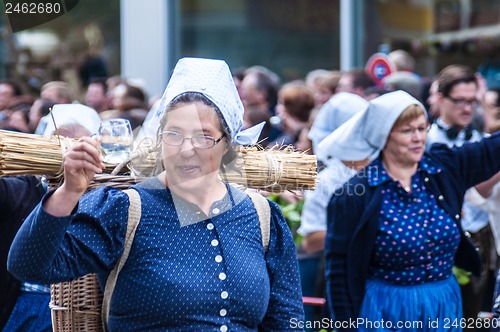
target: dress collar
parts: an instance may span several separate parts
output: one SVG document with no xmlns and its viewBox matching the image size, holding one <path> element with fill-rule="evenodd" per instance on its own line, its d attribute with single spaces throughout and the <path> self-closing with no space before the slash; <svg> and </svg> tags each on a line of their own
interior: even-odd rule
<svg viewBox="0 0 500 332">
<path fill-rule="evenodd" d="M 373 187 L 381 185 L 387 182 L 393 181 L 384 166 L 382 162 L 382 154 L 368 166 L 366 172 L 368 180 L 368 184 Z M 420 172 L 428 174 L 435 174 L 439 173 L 443 170 L 438 163 L 429 157 L 425 153 L 421 160 L 418 164 L 417 172 Z"/>
</svg>

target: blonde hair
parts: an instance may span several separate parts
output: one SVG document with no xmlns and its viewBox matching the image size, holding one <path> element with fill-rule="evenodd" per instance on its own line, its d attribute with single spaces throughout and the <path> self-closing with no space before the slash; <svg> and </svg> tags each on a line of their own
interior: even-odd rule
<svg viewBox="0 0 500 332">
<path fill-rule="evenodd" d="M 314 81 L 317 87 L 324 88 L 328 89 L 331 93 L 335 93 L 336 90 L 341 76 L 341 72 L 339 71 L 332 71 L 325 74 L 317 77 L 315 81 Z"/>
<path fill-rule="evenodd" d="M 67 83 L 63 81 L 50 81 L 42 86 L 41 91 L 42 92 L 44 92 L 48 90 L 54 90 L 56 95 L 58 98 L 63 100 L 67 103 L 71 103 L 73 101 L 74 97 L 74 93 L 70 85 Z"/>
<path fill-rule="evenodd" d="M 406 51 L 402 50 L 398 49 L 400 50 L 395 50 L 389 53 L 389 58 L 393 63 L 395 66 L 397 71 L 414 71 L 415 67 L 415 59 Z"/>
<path fill-rule="evenodd" d="M 416 119 L 422 115 L 426 116 L 425 115 L 425 112 L 421 107 L 416 104 L 413 104 L 406 108 L 400 115 L 396 121 L 393 126 L 393 128 L 398 127 L 409 122 Z"/>
</svg>

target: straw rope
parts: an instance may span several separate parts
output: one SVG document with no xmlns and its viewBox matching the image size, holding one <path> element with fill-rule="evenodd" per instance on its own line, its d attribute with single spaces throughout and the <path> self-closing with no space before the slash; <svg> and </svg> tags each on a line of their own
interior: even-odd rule
<svg viewBox="0 0 500 332">
<path fill-rule="evenodd" d="M 277 147 L 270 149 L 265 149 L 254 147 L 241 147 L 238 153 L 238 157 L 226 170 L 221 176 L 225 181 L 238 184 L 248 188 L 252 188 L 275 192 L 281 192 L 287 190 L 314 189 L 316 182 L 316 156 L 295 151 L 292 147 Z M 0 176 L 25 175 L 36 175 L 47 176 L 52 186 L 56 186 L 62 181 L 63 171 L 63 153 L 77 141 L 65 138 L 48 137 L 0 130 Z M 143 177 L 154 176 L 153 170 L 158 162 L 158 152 L 155 146 L 140 143 L 128 161 L 119 165 L 106 164 L 103 174 L 96 175 L 89 188 L 108 185 L 126 188 L 140 181 Z M 118 171 L 121 175 L 115 175 Z M 128 173 L 128 176 L 122 175 Z"/>
<path fill-rule="evenodd" d="M 6 131 L 0 131 L 0 176 L 29 174 L 38 175 L 50 174 L 56 176 L 61 173 L 62 155 L 58 140 L 54 137 L 47 138 L 47 137 L 24 134 Z"/>
<path fill-rule="evenodd" d="M 269 167 L 268 168 L 268 179 L 271 183 L 272 182 L 271 186 L 278 185 L 283 175 L 283 163 L 280 157 L 276 155 L 268 153 L 267 155 L 266 153 L 266 159 L 267 157 Z"/>
<path fill-rule="evenodd" d="M 268 150 L 264 150 L 254 147 L 248 147 L 240 151 L 243 161 L 240 171 L 230 170 L 225 174 L 224 180 L 241 184 L 249 188 L 259 189 L 274 192 L 281 192 L 287 190 L 314 189 L 316 184 L 317 165 L 315 156 L 295 151 L 292 147 L 280 148 L 276 147 Z"/>
</svg>

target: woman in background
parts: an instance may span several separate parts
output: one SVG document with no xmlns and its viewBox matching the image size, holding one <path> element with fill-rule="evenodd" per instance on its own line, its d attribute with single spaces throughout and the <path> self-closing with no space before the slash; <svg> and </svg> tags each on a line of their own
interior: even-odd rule
<svg viewBox="0 0 500 332">
<path fill-rule="evenodd" d="M 452 149 L 441 146 L 434 147 L 429 154 L 424 153 L 427 132 L 429 125 L 424 107 L 414 98 L 401 90 L 375 98 L 366 110 L 357 114 L 332 134 L 333 149 L 355 161 L 367 157 L 376 158 L 363 173 L 359 173 L 346 183 L 332 198 L 328 207 L 328 227 L 325 245 L 327 289 L 329 304 L 336 320 L 343 322 L 360 318 L 373 322 L 386 322 L 384 326 L 377 329 L 367 324 L 358 324 L 355 329 L 364 330 L 389 330 L 402 322 L 413 325 L 403 325 L 404 330 L 420 331 L 433 329 L 429 322 L 439 320 L 438 330 L 461 330 L 460 326 L 452 325 L 453 319 L 462 319 L 461 295 L 457 281 L 452 272 L 453 264 L 476 274 L 480 272 L 480 260 L 474 247 L 461 229 L 460 216 L 464 194 L 467 189 L 487 179 L 500 170 L 500 135 L 495 135 L 479 143 Z"/>
</svg>

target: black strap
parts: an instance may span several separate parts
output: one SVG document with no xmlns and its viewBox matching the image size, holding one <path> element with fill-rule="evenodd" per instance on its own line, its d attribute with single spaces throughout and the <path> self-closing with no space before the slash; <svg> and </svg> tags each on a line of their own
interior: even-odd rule
<svg viewBox="0 0 500 332">
<path fill-rule="evenodd" d="M 461 131 L 459 128 L 451 126 L 447 129 L 446 129 L 436 121 L 437 122 L 435 122 L 439 129 L 443 130 L 445 133 L 448 139 L 453 140 L 455 140 L 458 136 Z M 469 141 L 472 138 L 473 134 L 473 130 L 471 126 L 468 126 L 463 129 L 465 133 L 464 137 L 465 141 Z"/>
</svg>

